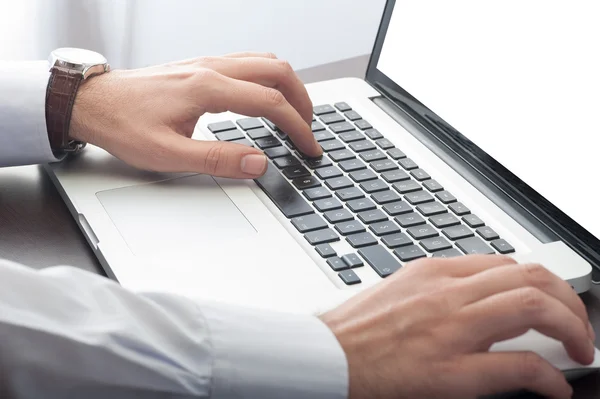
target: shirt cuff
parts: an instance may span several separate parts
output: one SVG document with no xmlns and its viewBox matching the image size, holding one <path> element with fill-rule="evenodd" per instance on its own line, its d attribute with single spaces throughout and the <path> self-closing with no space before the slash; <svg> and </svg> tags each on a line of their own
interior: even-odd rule
<svg viewBox="0 0 600 399">
<path fill-rule="evenodd" d="M 0 61 L 0 91 L 2 98 L 0 105 L 0 166 L 11 166 L 58 161 L 51 149 L 46 126 L 45 111 L 45 104 L 46 90 L 50 74 L 47 61 L 24 62 Z"/>
<path fill-rule="evenodd" d="M 275 313 L 210 304 L 202 304 L 202 312 L 207 320 L 214 352 L 211 399 L 251 398 L 274 399 L 315 399 L 347 399 L 349 387 L 348 366 L 344 351 L 331 330 L 319 319 L 313 316 Z"/>
</svg>

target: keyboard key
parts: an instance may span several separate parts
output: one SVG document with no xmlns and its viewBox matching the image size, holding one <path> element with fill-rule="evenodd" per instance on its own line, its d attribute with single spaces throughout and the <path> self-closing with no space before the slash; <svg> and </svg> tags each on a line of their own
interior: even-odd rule
<svg viewBox="0 0 600 399">
<path fill-rule="evenodd" d="M 471 237 L 460 240 L 456 242 L 457 247 L 466 254 L 490 254 L 490 255 L 496 252 L 491 248 L 482 240 L 478 237 Z"/>
<path fill-rule="evenodd" d="M 381 222 L 375 223 L 370 225 L 369 228 L 375 235 L 379 236 L 383 236 L 389 234 L 400 233 L 400 228 L 392 221 L 388 220 Z"/>
<path fill-rule="evenodd" d="M 407 262 L 421 258 L 426 257 L 426 253 L 419 247 L 415 245 L 400 247 L 394 250 L 394 254 L 402 261 Z"/>
<path fill-rule="evenodd" d="M 360 249 L 358 252 L 361 257 L 371 266 L 380 277 L 384 278 L 394 273 L 402 267 L 400 263 L 381 245 L 376 245 Z"/>
<path fill-rule="evenodd" d="M 492 241 L 491 244 L 500 254 L 506 254 L 515 252 L 515 250 L 506 240 L 502 239 L 497 239 L 499 240 Z"/>
<path fill-rule="evenodd" d="M 282 140 L 289 140 L 288 135 L 285 133 L 279 130 L 278 130 L 275 132 L 278 137 Z"/>
<path fill-rule="evenodd" d="M 298 166 L 300 165 L 300 161 L 295 157 L 290 155 L 290 156 L 281 157 L 274 160 L 274 163 L 279 169 L 289 167 Z"/>
<path fill-rule="evenodd" d="M 428 217 L 440 214 L 447 213 L 447 209 L 441 204 L 437 202 L 432 202 L 434 203 L 430 203 L 422 204 L 417 206 L 417 210 L 423 215 Z"/>
<path fill-rule="evenodd" d="M 401 201 L 398 201 L 386 204 L 383 206 L 383 210 L 387 213 L 392 216 L 396 216 L 399 215 L 413 212 L 413 208 L 405 202 L 400 200 Z"/>
<path fill-rule="evenodd" d="M 344 262 L 347 266 L 351 268 L 355 268 L 363 266 L 364 264 L 361 258 L 356 254 L 346 254 L 341 257 Z"/>
<path fill-rule="evenodd" d="M 372 193 L 380 191 L 389 190 L 389 186 L 382 180 L 378 179 L 376 180 L 371 180 L 364 182 L 360 183 L 360 187 L 367 193 Z"/>
<path fill-rule="evenodd" d="M 378 130 L 374 129 L 369 129 L 365 131 L 365 133 L 370 139 L 375 140 L 380 139 L 384 137 Z"/>
<path fill-rule="evenodd" d="M 319 255 L 323 258 L 327 258 L 332 257 L 337 255 L 334 249 L 328 244 L 323 244 L 316 246 L 316 250 Z"/>
<path fill-rule="evenodd" d="M 480 227 L 485 225 L 485 223 L 477 216 L 473 214 L 471 214 L 463 217 L 462 219 L 469 227 L 474 228 Z"/>
<path fill-rule="evenodd" d="M 344 149 L 333 151 L 329 153 L 329 157 L 333 160 L 337 162 L 340 162 L 346 160 L 355 158 L 355 154 L 351 151 L 347 149 L 344 148 Z"/>
<path fill-rule="evenodd" d="M 444 190 L 443 186 L 439 184 L 436 180 L 428 180 L 424 182 L 423 185 L 426 189 L 432 192 L 435 192 Z"/>
<path fill-rule="evenodd" d="M 353 270 L 345 270 L 337 274 L 346 285 L 353 285 L 360 284 L 361 280 L 356 274 Z"/>
<path fill-rule="evenodd" d="M 401 170 L 394 170 L 383 173 L 381 175 L 387 182 L 392 183 L 400 181 L 408 180 L 410 179 L 409 175 L 405 172 Z"/>
<path fill-rule="evenodd" d="M 483 226 L 478 228 L 477 227 L 476 231 L 479 235 L 487 241 L 489 241 L 494 240 L 499 238 L 499 236 L 491 227 L 487 226 Z"/>
<path fill-rule="evenodd" d="M 334 105 L 340 112 L 344 112 L 352 110 L 352 109 L 347 103 L 343 102 L 339 102 L 334 104 Z"/>
<path fill-rule="evenodd" d="M 354 150 L 353 151 L 358 153 L 371 150 L 376 149 L 375 145 L 369 141 L 365 140 L 361 140 L 361 141 L 354 142 L 349 145 L 350 149 Z"/>
<path fill-rule="evenodd" d="M 366 224 L 369 224 L 384 221 L 388 219 L 387 215 L 377 208 L 376 210 L 366 211 L 359 213 L 358 216 L 361 221 Z"/>
<path fill-rule="evenodd" d="M 406 158 L 406 154 L 403 153 L 400 149 L 396 148 L 392 148 L 388 150 L 387 153 L 392 159 L 396 160 L 404 158 Z"/>
<path fill-rule="evenodd" d="M 237 120 L 237 124 L 244 130 L 248 130 L 260 128 L 264 127 L 264 126 L 260 120 L 255 118 L 243 118 L 245 119 L 241 119 Z"/>
<path fill-rule="evenodd" d="M 408 229 L 407 231 L 414 239 L 419 240 L 438 236 L 439 234 L 436 229 L 432 226 L 428 224 L 423 225 L 415 226 Z"/>
<path fill-rule="evenodd" d="M 376 207 L 374 203 L 370 200 L 365 198 L 360 198 L 362 199 L 358 199 L 352 200 L 347 202 L 347 205 L 353 212 L 358 213 L 363 211 L 375 209 Z"/>
<path fill-rule="evenodd" d="M 430 179 L 431 177 L 425 170 L 418 168 L 420 169 L 415 169 L 411 171 L 411 175 L 417 180 L 420 181 L 424 181 Z"/>
<path fill-rule="evenodd" d="M 344 171 L 347 172 L 351 172 L 363 169 L 367 168 L 366 167 L 366 165 L 361 161 L 357 159 L 350 159 L 352 160 L 347 160 L 339 163 L 340 168 Z"/>
<path fill-rule="evenodd" d="M 325 180 L 326 185 L 332 190 L 336 190 L 353 186 L 353 184 L 350 179 L 344 176 L 340 177 L 334 178 L 332 178 Z"/>
<path fill-rule="evenodd" d="M 313 109 L 313 113 L 318 116 L 326 114 L 335 112 L 335 110 L 332 106 L 327 104 L 328 105 L 324 105 L 314 106 Z"/>
<path fill-rule="evenodd" d="M 398 169 L 398 167 L 394 161 L 387 159 L 383 160 L 382 160 L 371 162 L 370 164 L 371 168 L 375 170 L 376 172 L 381 173 L 387 171 Z"/>
<path fill-rule="evenodd" d="M 366 229 L 358 220 L 352 219 L 354 220 L 337 223 L 334 228 L 342 235 L 347 235 L 364 232 Z"/>
<path fill-rule="evenodd" d="M 348 122 L 344 121 L 345 122 L 331 124 L 329 127 L 333 132 L 338 134 L 346 132 L 355 131 L 355 126 Z"/>
<path fill-rule="evenodd" d="M 364 140 L 364 135 L 361 133 L 357 131 L 352 131 L 344 133 L 343 133 L 339 135 L 340 138 L 343 142 L 348 143 Z"/>
<path fill-rule="evenodd" d="M 329 228 L 327 229 L 314 231 L 308 233 L 304 236 L 311 245 L 315 245 L 332 242 L 339 241 L 339 237 L 335 231 Z"/>
<path fill-rule="evenodd" d="M 292 186 L 279 172 L 275 167 L 269 165 L 265 174 L 254 180 L 288 219 L 290 218 L 314 212 L 312 208 Z"/>
<path fill-rule="evenodd" d="M 296 148 L 293 142 L 288 140 L 285 144 L 290 148 L 290 149 L 295 150 Z"/>
<path fill-rule="evenodd" d="M 320 230 L 328 227 L 327 223 L 323 219 L 321 216 L 314 214 L 293 218 L 291 221 L 293 225 L 297 228 L 300 233 L 304 233 L 316 230 Z"/>
<path fill-rule="evenodd" d="M 345 149 L 345 147 L 339 140 L 335 139 L 333 140 L 329 140 L 321 142 L 319 142 L 323 150 L 323 151 L 328 152 L 343 149 Z"/>
<path fill-rule="evenodd" d="M 446 191 L 441 191 L 436 193 L 436 197 L 445 204 L 456 202 L 457 200 L 450 192 Z"/>
<path fill-rule="evenodd" d="M 315 121 L 311 123 L 311 128 L 313 133 L 324 131 L 326 128 L 320 123 L 316 121 Z"/>
<path fill-rule="evenodd" d="M 361 119 L 363 118 L 355 111 L 349 111 L 344 113 L 344 116 L 348 119 L 352 121 L 355 121 Z"/>
<path fill-rule="evenodd" d="M 321 156 L 323 157 L 315 158 L 310 158 L 306 159 L 306 163 L 308 167 L 312 169 L 316 169 L 328 166 L 331 166 L 332 164 L 331 160 L 327 157 L 325 156 Z"/>
<path fill-rule="evenodd" d="M 230 141 L 237 140 L 245 138 L 243 134 L 240 130 L 236 129 L 235 130 L 231 130 L 222 132 L 215 134 L 215 136 L 218 140 L 223 141 Z"/>
<path fill-rule="evenodd" d="M 290 155 L 290 151 L 286 148 L 282 146 L 278 146 L 280 147 L 276 147 L 268 149 L 264 151 L 265 155 L 271 159 L 277 158 L 285 156 Z"/>
<path fill-rule="evenodd" d="M 362 119 L 357 121 L 356 120 L 355 124 L 359 129 L 364 130 L 370 129 L 373 127 L 370 123 L 365 120 Z"/>
<path fill-rule="evenodd" d="M 412 159 L 408 158 L 406 158 L 398 160 L 398 162 L 404 169 L 409 170 L 416 169 L 419 167 L 418 166 Z"/>
<path fill-rule="evenodd" d="M 334 139 L 335 137 L 333 134 L 327 131 L 321 131 L 314 134 L 315 140 L 317 140 L 319 142 L 330 140 Z"/>
<path fill-rule="evenodd" d="M 376 141 L 377 146 L 384 150 L 387 150 L 395 147 L 393 143 L 391 143 L 388 139 L 384 138 Z"/>
<path fill-rule="evenodd" d="M 293 167 L 288 167 L 284 169 L 283 170 L 283 175 L 290 179 L 294 179 L 299 177 L 303 177 L 310 176 L 310 172 L 303 166 L 291 166 Z"/>
<path fill-rule="evenodd" d="M 446 250 L 445 250 L 433 253 L 433 257 L 436 258 L 449 258 L 461 256 L 463 255 L 461 252 L 454 248 Z"/>
<path fill-rule="evenodd" d="M 475 236 L 474 235 L 473 231 L 468 228 L 467 226 L 463 225 L 451 226 L 453 227 L 444 228 L 442 231 L 445 236 L 452 240 L 458 240 L 463 238 Z"/>
<path fill-rule="evenodd" d="M 236 127 L 232 121 L 222 121 L 224 122 L 219 122 L 208 124 L 207 127 L 210 131 L 214 134 L 229 130 L 233 130 L 237 128 Z"/>
<path fill-rule="evenodd" d="M 458 225 L 460 224 L 460 220 L 455 217 L 454 215 L 448 213 L 444 213 L 446 214 L 437 215 L 430 218 L 429 221 L 436 227 L 440 229 L 451 226 Z"/>
<path fill-rule="evenodd" d="M 336 191 L 336 194 L 341 200 L 346 201 L 365 197 L 364 193 L 358 187 L 352 186 L 352 187 L 341 189 Z"/>
<path fill-rule="evenodd" d="M 341 258 L 337 256 L 333 257 L 332 257 L 327 260 L 327 263 L 335 272 L 345 270 L 349 268 L 349 266 L 345 264 Z"/>
<path fill-rule="evenodd" d="M 368 232 L 364 232 L 362 233 L 354 234 L 347 237 L 346 240 L 353 248 L 359 248 L 363 247 L 377 244 L 377 240 Z"/>
<path fill-rule="evenodd" d="M 310 200 L 313 201 L 325 198 L 328 198 L 332 196 L 332 194 L 326 188 L 322 187 L 318 187 L 314 188 L 311 188 L 304 191 L 304 195 Z"/>
<path fill-rule="evenodd" d="M 413 180 L 409 180 L 405 181 L 402 181 L 394 183 L 393 186 L 398 192 L 402 194 L 406 194 L 408 193 L 422 190 L 422 188 L 420 184 Z"/>
<path fill-rule="evenodd" d="M 295 186 L 300 190 L 308 189 L 321 186 L 321 185 L 320 181 L 316 178 L 312 176 L 306 176 L 308 177 L 303 177 L 297 178 L 292 181 Z"/>
<path fill-rule="evenodd" d="M 320 168 L 315 171 L 315 173 L 319 178 L 324 180 L 330 178 L 339 177 L 343 175 L 343 174 L 340 169 L 339 169 L 335 166 L 327 166 L 329 167 Z"/>
<path fill-rule="evenodd" d="M 341 115 L 336 112 L 337 113 L 331 113 L 323 115 L 320 116 L 320 120 L 324 123 L 328 125 L 330 124 L 343 122 L 346 120 Z"/>
<path fill-rule="evenodd" d="M 266 149 L 278 146 L 282 145 L 281 144 L 281 143 L 278 139 L 273 136 L 269 136 L 271 137 L 260 138 L 262 139 L 257 139 L 255 142 L 257 146 L 261 149 Z"/>
<path fill-rule="evenodd" d="M 389 190 L 385 190 L 387 191 L 383 191 L 375 193 L 370 197 L 378 204 L 381 205 L 400 200 L 400 196 L 393 191 Z"/>
<path fill-rule="evenodd" d="M 324 199 L 316 200 L 313 204 L 320 212 L 324 212 L 337 209 L 341 209 L 343 207 L 341 203 L 337 199 L 333 198 L 326 198 Z"/>
<path fill-rule="evenodd" d="M 415 205 L 434 201 L 434 198 L 426 191 L 423 190 L 415 192 L 406 194 L 404 197 L 410 204 Z"/>
<path fill-rule="evenodd" d="M 459 216 L 463 216 L 464 215 L 469 214 L 472 212 L 465 205 L 460 202 L 456 202 L 451 204 L 450 203 L 449 207 L 453 212 Z"/>
<path fill-rule="evenodd" d="M 265 138 L 273 137 L 270 131 L 263 127 L 262 128 L 254 129 L 248 132 L 248 136 L 252 139 L 255 140 Z"/>
<path fill-rule="evenodd" d="M 349 211 L 345 209 L 341 209 L 339 210 L 329 211 L 324 214 L 325 219 L 329 222 L 333 224 L 336 223 L 350 220 L 354 219 L 354 215 Z"/>
<path fill-rule="evenodd" d="M 418 225 L 425 224 L 425 220 L 416 212 L 410 212 L 412 213 L 401 214 L 403 215 L 396 216 L 394 220 L 402 227 L 407 228 Z"/>
<path fill-rule="evenodd" d="M 413 241 L 404 233 L 396 233 L 391 235 L 387 235 L 382 238 L 382 242 L 388 247 L 394 249 L 392 248 L 397 248 L 403 246 L 413 245 Z"/>
<path fill-rule="evenodd" d="M 243 138 L 245 139 L 235 140 L 230 142 L 235 143 L 243 145 L 250 147 L 254 147 L 253 143 L 249 141 L 250 140 Z"/>
<path fill-rule="evenodd" d="M 362 159 L 367 162 L 377 161 L 378 160 L 387 159 L 387 158 L 383 152 L 379 150 L 372 150 L 370 151 L 362 152 L 359 154 Z"/>
<path fill-rule="evenodd" d="M 365 181 L 372 180 L 377 178 L 377 176 L 373 171 L 369 170 L 361 170 L 350 173 L 349 175 L 351 179 L 358 183 Z"/>
<path fill-rule="evenodd" d="M 437 251 L 446 250 L 452 248 L 452 244 L 449 241 L 442 237 L 432 237 L 434 238 L 423 239 L 420 243 L 423 248 L 428 252 L 432 253 Z"/>
<path fill-rule="evenodd" d="M 276 125 L 269 120 L 265 118 L 262 118 L 263 122 L 272 130 L 275 131 L 279 131 L 279 130 Z"/>
</svg>

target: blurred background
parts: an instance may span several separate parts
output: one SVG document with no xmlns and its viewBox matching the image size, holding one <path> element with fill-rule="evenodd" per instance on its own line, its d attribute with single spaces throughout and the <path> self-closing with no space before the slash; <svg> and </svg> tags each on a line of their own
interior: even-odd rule
<svg viewBox="0 0 600 399">
<path fill-rule="evenodd" d="M 0 0 L 0 60 L 46 59 L 52 49 L 63 46 L 82 47 L 102 52 L 114 67 L 132 68 L 203 55 L 216 55 L 244 50 L 269 51 L 288 60 L 297 70 L 370 53 L 386 0 Z"/>
</svg>

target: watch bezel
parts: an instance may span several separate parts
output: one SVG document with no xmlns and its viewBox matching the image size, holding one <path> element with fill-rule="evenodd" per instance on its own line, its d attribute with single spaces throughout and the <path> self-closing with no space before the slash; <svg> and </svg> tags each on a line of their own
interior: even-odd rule
<svg viewBox="0 0 600 399">
<path fill-rule="evenodd" d="M 80 72 L 83 80 L 87 79 L 93 76 L 108 72 L 110 71 L 110 66 L 105 57 L 98 53 L 88 50 L 84 50 L 94 53 L 100 57 L 103 62 L 97 63 L 75 63 L 64 59 L 59 56 L 59 52 L 65 48 L 60 48 L 55 50 L 50 54 L 49 59 L 50 70 L 55 67 L 58 67 Z M 79 48 L 74 50 L 80 50 Z"/>
</svg>

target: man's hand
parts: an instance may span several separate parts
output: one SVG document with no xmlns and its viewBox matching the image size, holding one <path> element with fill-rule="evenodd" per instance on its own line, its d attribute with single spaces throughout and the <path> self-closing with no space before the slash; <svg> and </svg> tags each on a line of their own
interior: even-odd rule
<svg viewBox="0 0 600 399">
<path fill-rule="evenodd" d="M 253 178 L 265 173 L 267 160 L 260 150 L 233 143 L 190 140 L 199 117 L 206 112 L 213 113 L 228 111 L 255 117 L 266 117 L 287 133 L 301 151 L 310 156 L 320 156 L 322 152 L 311 131 L 312 105 L 305 88 L 288 63 L 277 59 L 272 54 L 254 53 L 241 53 L 220 57 L 206 57 L 136 70 L 117 70 L 92 78 L 82 84 L 74 105 L 70 130 L 70 137 L 101 147 L 131 165 L 142 169 L 167 172 L 195 172 L 227 177 Z"/>
<path fill-rule="evenodd" d="M 492 344 L 521 335 L 532 328 L 563 343 L 570 356 L 584 365 L 593 362 L 595 337 L 582 302 L 569 285 L 539 265 L 518 265 L 510 258 L 499 256 L 473 256 L 443 260 L 421 260 L 408 265 L 380 284 L 364 292 L 338 308 L 323 315 L 322 319 L 336 335 L 348 358 L 350 378 L 350 399 L 365 398 L 475 398 L 479 396 L 525 389 L 554 398 L 568 398 L 573 393 L 562 373 L 535 353 L 488 352 Z"/>
</svg>

